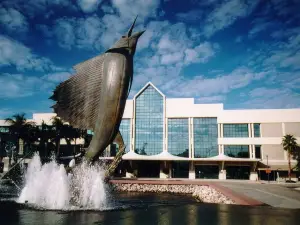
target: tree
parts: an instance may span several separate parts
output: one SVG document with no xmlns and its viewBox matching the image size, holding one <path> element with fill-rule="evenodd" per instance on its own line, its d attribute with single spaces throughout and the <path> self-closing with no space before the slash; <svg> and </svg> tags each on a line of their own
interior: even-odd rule
<svg viewBox="0 0 300 225">
<path fill-rule="evenodd" d="M 58 158 L 59 154 L 60 146 L 60 141 L 62 137 L 63 125 L 64 127 L 63 121 L 58 117 L 56 116 L 52 118 L 52 124 L 54 127 L 55 131 L 55 135 L 54 140 L 56 148 L 56 155 Z"/>
<path fill-rule="evenodd" d="M 70 148 L 71 146 L 71 141 L 75 139 L 75 146 L 73 150 L 73 155 L 75 154 L 76 142 L 76 138 L 79 138 L 84 136 L 84 131 L 80 129 L 76 128 L 64 123 L 65 122 L 58 117 L 56 116 L 52 118 L 52 124 L 54 127 L 55 131 L 55 135 L 54 139 L 56 148 L 56 153 L 57 157 L 59 156 L 60 152 L 60 141 L 61 139 L 65 139 L 68 147 Z"/>
<path fill-rule="evenodd" d="M 291 157 L 295 151 L 297 147 L 296 139 L 293 135 L 289 134 L 288 134 L 284 136 L 282 140 L 283 149 L 286 151 L 287 151 L 288 157 L 288 175 L 290 181 L 291 179 L 291 169 L 292 171 L 291 164 Z"/>
<path fill-rule="evenodd" d="M 46 158 L 51 155 L 49 150 L 50 148 L 49 144 L 49 140 L 53 139 L 55 137 L 55 133 L 52 128 L 52 126 L 48 125 L 43 121 L 39 129 L 36 130 L 38 130 L 38 134 L 37 135 L 39 139 L 39 148 L 40 156 Z"/>
<path fill-rule="evenodd" d="M 36 123 L 27 121 L 26 116 L 25 118 L 25 113 L 19 113 L 21 114 L 16 114 L 11 117 L 12 118 L 7 118 L 5 121 L 10 125 L 10 129 L 9 131 L 11 135 L 15 136 L 18 140 L 16 144 L 17 150 L 18 152 L 20 149 L 20 144 L 24 144 L 29 143 L 32 141 L 32 136 L 27 134 L 32 134 L 33 131 L 32 127 L 33 128 L 35 124 Z"/>
</svg>

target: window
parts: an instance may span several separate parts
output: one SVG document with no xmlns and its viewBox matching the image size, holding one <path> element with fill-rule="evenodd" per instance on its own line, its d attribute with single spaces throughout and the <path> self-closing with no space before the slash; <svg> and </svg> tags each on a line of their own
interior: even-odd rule
<svg viewBox="0 0 300 225">
<path fill-rule="evenodd" d="M 258 123 L 254 124 L 254 137 L 260 137 L 260 124 L 256 124 Z"/>
<path fill-rule="evenodd" d="M 218 131 L 217 118 L 194 118 L 194 157 L 199 158 L 203 158 L 210 157 L 218 155 Z"/>
<path fill-rule="evenodd" d="M 168 152 L 174 155 L 184 157 L 189 157 L 189 138 L 188 119 L 168 119 Z"/>
<path fill-rule="evenodd" d="M 146 155 L 153 155 L 161 153 L 163 150 L 163 122 L 164 112 L 163 114 L 164 101 L 163 96 L 153 87 L 150 85 L 136 98 L 135 111 L 136 116 L 135 127 L 135 152 L 139 154 Z"/>
<path fill-rule="evenodd" d="M 125 151 L 128 152 L 130 151 L 130 119 L 122 119 L 122 121 L 119 128 L 121 134 L 125 145 L 126 146 Z"/>
<path fill-rule="evenodd" d="M 248 128 L 248 124 L 223 124 L 223 129 L 224 137 L 229 137 L 227 138 L 233 137 L 231 138 L 240 137 L 249 137 Z"/>
<path fill-rule="evenodd" d="M 3 126 L 1 126 L 0 129 L 0 133 L 8 133 L 9 131 L 9 127 Z"/>
<path fill-rule="evenodd" d="M 261 159 L 261 146 L 255 146 L 255 158 L 260 159 Z"/>
<path fill-rule="evenodd" d="M 249 146 L 247 145 L 225 145 L 224 148 L 224 154 L 231 157 L 240 158 L 249 158 Z"/>
</svg>

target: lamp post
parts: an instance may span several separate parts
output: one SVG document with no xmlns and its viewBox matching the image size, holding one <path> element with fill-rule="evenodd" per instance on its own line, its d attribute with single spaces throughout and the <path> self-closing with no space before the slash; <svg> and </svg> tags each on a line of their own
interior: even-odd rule
<svg viewBox="0 0 300 225">
<path fill-rule="evenodd" d="M 266 155 L 267 163 L 267 168 L 269 168 L 268 163 L 268 155 Z M 268 184 L 269 182 L 269 170 L 268 172 Z"/>
</svg>

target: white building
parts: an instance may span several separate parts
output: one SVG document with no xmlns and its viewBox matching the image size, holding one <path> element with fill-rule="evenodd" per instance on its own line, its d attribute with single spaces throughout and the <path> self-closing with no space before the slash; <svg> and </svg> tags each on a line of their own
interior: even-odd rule
<svg viewBox="0 0 300 225">
<path fill-rule="evenodd" d="M 120 169 L 126 170 L 126 176 L 149 177 L 158 177 L 162 178 L 173 177 L 191 178 L 248 179 L 252 180 L 265 179 L 267 165 L 271 171 L 270 179 L 276 179 L 278 174 L 282 177 L 286 176 L 288 167 L 287 155 L 281 146 L 282 138 L 285 134 L 293 134 L 300 141 L 300 109 L 276 109 L 242 110 L 223 110 L 223 104 L 195 104 L 193 98 L 168 98 L 151 83 L 147 83 L 132 99 L 127 101 L 120 130 L 126 145 L 126 153 L 123 157 L 123 164 Z M 54 114 L 33 114 L 33 121 L 40 123 L 49 120 Z M 112 159 L 112 145 L 106 151 L 102 159 Z M 292 164 L 296 163 L 293 159 Z"/>
</svg>

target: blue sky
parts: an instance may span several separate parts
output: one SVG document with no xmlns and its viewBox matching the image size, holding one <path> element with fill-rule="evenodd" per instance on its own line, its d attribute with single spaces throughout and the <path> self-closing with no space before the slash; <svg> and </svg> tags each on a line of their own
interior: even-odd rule
<svg viewBox="0 0 300 225">
<path fill-rule="evenodd" d="M 25 112 L 29 118 L 33 112 L 51 112 L 52 101 L 48 99 L 56 85 L 65 80 L 74 73 L 72 66 L 82 61 L 102 53 L 126 32 L 137 14 L 139 15 L 135 31 L 146 29 L 138 44 L 135 60 L 134 76 L 131 97 L 150 80 L 155 85 L 168 97 L 194 97 L 196 103 L 224 103 L 225 109 L 256 108 L 291 108 L 300 107 L 300 0 L 183 0 L 32 0 L 1 0 L 0 8 L 0 118 L 8 117 L 15 113 Z"/>
</svg>

